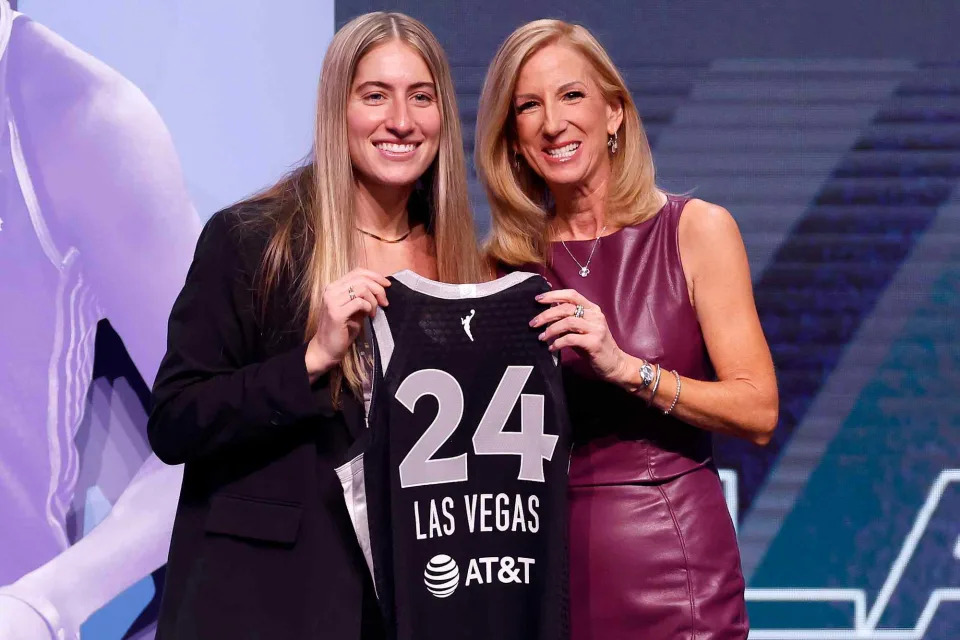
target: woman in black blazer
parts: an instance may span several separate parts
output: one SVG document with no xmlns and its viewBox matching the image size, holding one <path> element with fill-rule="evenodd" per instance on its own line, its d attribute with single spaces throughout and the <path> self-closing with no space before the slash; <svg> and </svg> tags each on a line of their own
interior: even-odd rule
<svg viewBox="0 0 960 640">
<path fill-rule="evenodd" d="M 485 279 L 469 213 L 460 127 L 448 65 L 439 43 L 422 24 L 399 13 L 373 13 L 356 18 L 335 34 L 325 57 L 319 86 L 315 141 L 311 161 L 265 192 L 213 216 L 204 228 L 184 287 L 171 313 L 167 352 L 157 378 L 148 435 L 156 454 L 167 463 L 186 465 L 170 552 L 158 632 L 159 639 L 225 638 L 376 638 L 381 633 L 369 574 L 353 532 L 334 467 L 364 423 L 365 352 L 357 342 L 365 319 L 389 302 L 386 275 L 405 268 L 445 282 L 475 282 Z"/>
</svg>

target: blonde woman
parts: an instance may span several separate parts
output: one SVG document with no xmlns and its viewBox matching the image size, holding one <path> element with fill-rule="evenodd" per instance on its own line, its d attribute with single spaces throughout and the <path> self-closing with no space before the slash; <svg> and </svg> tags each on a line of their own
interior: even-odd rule
<svg viewBox="0 0 960 640">
<path fill-rule="evenodd" d="M 157 638 L 375 638 L 381 635 L 369 577 L 346 510 L 334 466 L 363 420 L 362 397 L 364 376 L 356 341 L 364 319 L 389 302 L 387 275 L 404 268 L 443 282 L 476 282 L 484 278 L 469 211 L 459 122 L 448 65 L 437 40 L 422 24 L 398 13 L 371 13 L 352 20 L 333 37 L 322 66 L 312 160 L 261 195 L 214 215 L 203 230 L 189 275 L 170 317 L 168 349 L 157 377 L 148 434 L 154 450 L 165 463 L 186 465 L 169 560 Z"/>
<path fill-rule="evenodd" d="M 540 269 L 555 288 L 538 299 L 548 307 L 530 322 L 562 357 L 575 442 L 570 473 L 571 628 L 574 640 L 746 638 L 748 630 L 736 537 L 711 458 L 711 432 L 721 432 L 765 444 L 777 421 L 777 390 L 771 358 L 755 309 L 745 251 L 735 221 L 725 209 L 703 201 L 667 195 L 656 187 L 651 154 L 635 104 L 606 52 L 585 28 L 553 20 L 540 20 L 520 27 L 503 43 L 490 66 L 482 91 L 475 158 L 493 208 L 489 255 L 502 266 Z"/>
</svg>

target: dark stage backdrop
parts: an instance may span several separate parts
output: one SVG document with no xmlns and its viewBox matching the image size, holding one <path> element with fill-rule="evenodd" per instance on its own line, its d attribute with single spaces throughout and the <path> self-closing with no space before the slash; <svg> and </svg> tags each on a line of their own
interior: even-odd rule
<svg viewBox="0 0 960 640">
<path fill-rule="evenodd" d="M 652 141 L 661 186 L 722 204 L 736 216 L 748 247 L 758 308 L 776 363 L 782 398 L 781 417 L 773 443 L 765 449 L 718 437 L 717 455 L 739 531 L 754 638 L 960 638 L 960 272 L 960 39 L 960 7 L 951 0 L 912 3 L 816 0 L 771 2 L 494 1 L 479 3 L 341 0 L 336 5 L 337 25 L 366 10 L 395 9 L 421 19 L 439 36 L 453 64 L 468 153 L 472 155 L 477 99 L 487 65 L 500 41 L 521 23 L 545 16 L 584 23 L 602 41 L 627 79 Z M 482 230 L 490 223 L 481 187 L 474 182 L 470 188 Z"/>
</svg>

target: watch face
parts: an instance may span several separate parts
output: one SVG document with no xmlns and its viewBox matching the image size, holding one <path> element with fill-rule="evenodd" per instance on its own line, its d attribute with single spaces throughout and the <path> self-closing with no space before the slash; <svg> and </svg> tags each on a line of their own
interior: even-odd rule
<svg viewBox="0 0 960 640">
<path fill-rule="evenodd" d="M 650 385 L 653 381 L 654 369 L 650 363 L 644 363 L 639 370 L 643 386 L 646 387 Z"/>
</svg>

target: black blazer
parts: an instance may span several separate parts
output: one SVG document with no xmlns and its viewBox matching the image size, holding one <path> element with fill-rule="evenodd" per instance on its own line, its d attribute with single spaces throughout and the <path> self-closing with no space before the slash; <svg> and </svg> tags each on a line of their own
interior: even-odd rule
<svg viewBox="0 0 960 640">
<path fill-rule="evenodd" d="M 265 316 L 258 305 L 254 281 L 270 233 L 258 205 L 243 205 L 216 213 L 204 227 L 184 286 L 172 310 L 168 330 L 168 348 L 155 383 L 153 408 L 148 425 L 150 443 L 160 459 L 170 464 L 186 463 L 170 551 L 157 636 L 159 640 L 204 638 L 351 639 L 380 637 L 379 620 L 369 575 L 346 510 L 339 482 L 334 471 L 363 418 L 361 405 L 348 393 L 343 394 L 343 411 L 334 411 L 327 377 L 310 386 L 305 367 L 304 318 L 296 313 L 289 279 L 276 289 Z"/>
</svg>

